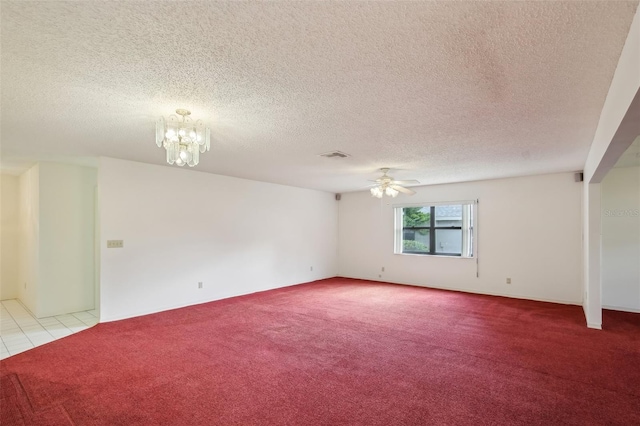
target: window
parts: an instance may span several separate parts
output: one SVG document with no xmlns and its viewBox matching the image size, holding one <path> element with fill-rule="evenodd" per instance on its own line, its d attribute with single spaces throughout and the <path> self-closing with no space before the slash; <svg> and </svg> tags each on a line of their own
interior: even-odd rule
<svg viewBox="0 0 640 426">
<path fill-rule="evenodd" d="M 396 235 L 395 242 L 395 254 L 404 254 L 433 255 L 468 257 L 473 257 L 474 202 L 460 202 L 448 204 L 436 203 L 432 205 L 410 206 L 399 206 L 395 208 Z"/>
</svg>

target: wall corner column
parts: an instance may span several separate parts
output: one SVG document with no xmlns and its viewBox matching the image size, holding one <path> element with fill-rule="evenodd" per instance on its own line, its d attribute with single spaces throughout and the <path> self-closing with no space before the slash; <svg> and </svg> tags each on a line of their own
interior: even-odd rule
<svg viewBox="0 0 640 426">
<path fill-rule="evenodd" d="M 588 327 L 595 329 L 602 329 L 601 266 L 601 187 L 600 183 L 594 183 L 590 184 L 585 181 L 584 185 L 583 204 L 584 202 L 583 218 L 583 236 L 584 272 L 583 276 L 584 284 L 584 295 L 583 306 Z"/>
</svg>

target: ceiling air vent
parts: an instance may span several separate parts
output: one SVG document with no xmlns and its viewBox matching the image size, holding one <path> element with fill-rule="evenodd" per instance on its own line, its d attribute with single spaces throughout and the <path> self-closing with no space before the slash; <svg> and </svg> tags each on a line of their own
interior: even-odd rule
<svg viewBox="0 0 640 426">
<path fill-rule="evenodd" d="M 344 158 L 349 157 L 349 155 L 345 153 L 338 151 L 332 151 L 326 153 L 320 154 L 321 157 L 332 158 Z"/>
</svg>

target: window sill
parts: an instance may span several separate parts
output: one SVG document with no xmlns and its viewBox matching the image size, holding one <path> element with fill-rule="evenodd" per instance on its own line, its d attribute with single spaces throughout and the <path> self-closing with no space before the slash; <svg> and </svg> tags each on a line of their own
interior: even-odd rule
<svg viewBox="0 0 640 426">
<path fill-rule="evenodd" d="M 469 257 L 460 256 L 444 255 L 421 254 L 413 253 L 394 253 L 394 255 L 405 256 L 425 257 L 432 258 L 445 258 L 466 259 L 475 259 L 475 256 Z"/>
</svg>

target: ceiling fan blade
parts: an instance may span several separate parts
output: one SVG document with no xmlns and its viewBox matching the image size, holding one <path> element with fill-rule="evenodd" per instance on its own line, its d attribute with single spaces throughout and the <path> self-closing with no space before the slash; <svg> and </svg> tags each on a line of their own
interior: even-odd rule
<svg viewBox="0 0 640 426">
<path fill-rule="evenodd" d="M 389 187 L 405 194 L 412 195 L 416 193 L 416 192 L 412 190 L 398 185 L 393 184 Z"/>
<path fill-rule="evenodd" d="M 417 184 L 421 183 L 417 180 L 395 180 L 394 179 L 393 184 L 406 185 L 411 185 Z"/>
</svg>

